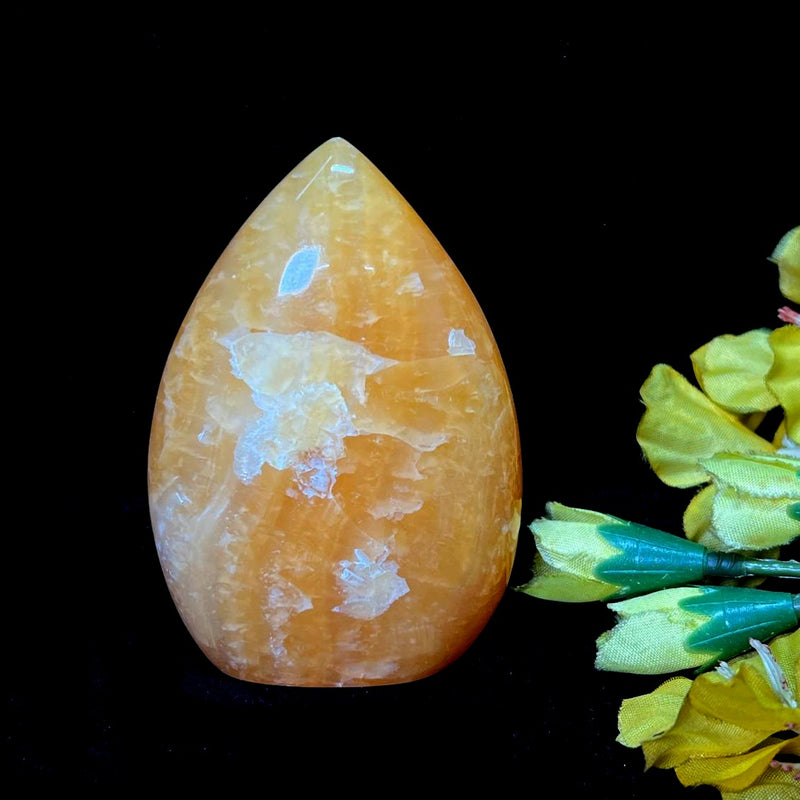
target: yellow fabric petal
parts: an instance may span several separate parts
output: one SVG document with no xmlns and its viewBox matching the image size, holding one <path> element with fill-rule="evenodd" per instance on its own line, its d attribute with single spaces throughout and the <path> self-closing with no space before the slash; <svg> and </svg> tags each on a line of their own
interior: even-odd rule
<svg viewBox="0 0 800 800">
<path fill-rule="evenodd" d="M 728 757 L 691 759 L 675 768 L 676 775 L 684 786 L 709 784 L 721 789 L 740 791 L 751 785 L 769 766 L 771 760 L 785 747 L 785 743 L 779 741 L 772 744 L 741 755 Z"/>
<path fill-rule="evenodd" d="M 778 451 L 782 446 L 784 439 L 787 435 L 785 424 L 785 420 L 781 420 L 781 421 L 777 428 L 772 440 L 775 450 Z"/>
<path fill-rule="evenodd" d="M 548 502 L 546 505 L 546 513 L 549 518 L 557 521 L 590 523 L 597 525 L 621 522 L 619 518 L 610 515 L 595 511 L 571 507 L 554 502 Z"/>
<path fill-rule="evenodd" d="M 594 576 L 596 566 L 604 561 L 612 558 L 621 552 L 598 533 L 597 524 L 540 519 L 533 522 L 530 527 L 534 535 L 538 552 L 547 563 L 558 569 L 566 571 L 588 580 L 597 580 Z"/>
<path fill-rule="evenodd" d="M 748 787 L 741 791 L 735 791 L 721 790 L 721 800 L 797 800 L 798 794 L 798 782 L 788 773 L 771 768 L 766 770 Z"/>
<path fill-rule="evenodd" d="M 693 758 L 710 758 L 725 757 L 741 754 L 760 744 L 764 738 L 763 732 L 751 730 L 731 722 L 722 720 L 702 714 L 688 702 L 684 702 L 675 724 L 664 736 L 643 742 L 642 747 L 647 767 L 672 768 L 680 765 Z"/>
<path fill-rule="evenodd" d="M 770 331 L 766 329 L 757 329 L 736 336 L 728 334 L 717 337 L 691 354 L 695 375 L 702 390 L 717 404 L 730 411 L 740 414 L 749 414 L 760 411 L 768 411 L 777 405 L 777 400 L 764 381 L 773 363 L 773 352 L 769 342 Z"/>
<path fill-rule="evenodd" d="M 674 767 L 694 758 L 715 758 L 741 755 L 764 742 L 770 734 L 785 729 L 786 724 L 795 721 L 797 709 L 784 705 L 779 694 L 772 689 L 760 655 L 753 651 L 730 661 L 733 677 L 727 678 L 715 671 L 704 673 L 694 680 L 673 726 L 662 736 L 642 744 L 647 766 Z M 798 681 L 797 671 L 800 652 L 800 630 L 773 639 L 769 644 L 793 691 Z"/>
<path fill-rule="evenodd" d="M 619 586 L 599 580 L 594 573 L 597 565 L 619 554 L 620 550 L 612 546 L 596 529 L 599 523 L 615 521 L 613 517 L 550 504 L 547 511 L 569 519 L 537 519 L 529 526 L 535 537 L 537 552 L 534 562 L 533 576 L 530 582 L 519 589 L 525 593 L 544 599 L 572 602 L 582 602 L 607 599 L 619 590 Z M 573 521 L 588 518 L 591 522 Z"/>
<path fill-rule="evenodd" d="M 779 269 L 779 284 L 781 293 L 790 300 L 800 304 L 800 225 L 785 234 L 780 240 L 772 254 L 770 260 L 777 264 Z"/>
<path fill-rule="evenodd" d="M 787 455 L 774 454 L 764 455 L 757 454 L 749 455 L 734 453 L 721 453 L 701 462 L 706 471 L 710 473 L 717 482 L 725 484 L 738 491 L 752 496 L 777 499 L 800 500 L 800 460 Z"/>
<path fill-rule="evenodd" d="M 541 599 L 565 602 L 588 602 L 605 600 L 617 592 L 620 587 L 605 583 L 596 579 L 588 580 L 550 566 L 538 553 L 534 559 L 534 575 L 528 583 L 519 587 L 519 591 Z"/>
<path fill-rule="evenodd" d="M 723 551 L 728 548 L 715 534 L 712 526 L 713 504 L 717 489 L 714 485 L 709 485 L 700 490 L 691 500 L 684 512 L 683 519 L 683 525 L 685 534 L 690 540 L 695 541 L 712 550 Z"/>
<path fill-rule="evenodd" d="M 618 715 L 619 734 L 616 741 L 628 747 L 639 747 L 645 741 L 661 736 L 673 726 L 692 683 L 690 679 L 682 677 L 676 677 L 668 680 L 651 693 L 626 699 L 622 702 Z"/>
<path fill-rule="evenodd" d="M 716 671 L 706 672 L 693 680 L 673 724 L 663 735 L 642 740 L 642 748 L 647 766 L 666 768 L 676 767 L 698 759 L 718 760 L 747 754 L 754 748 L 770 743 L 769 735 L 783 730 L 797 719 L 798 709 L 788 704 L 798 682 L 797 668 L 800 651 L 800 630 L 774 638 L 770 644 L 773 654 L 789 684 L 789 696 L 783 689 L 776 691 L 762 659 L 755 651 L 731 660 L 729 667 L 733 675 L 728 678 Z M 710 780 L 710 773 L 687 772 L 684 777 L 702 783 Z M 732 762 L 728 767 L 738 769 L 738 774 L 751 766 L 746 759 L 741 763 Z"/>
<path fill-rule="evenodd" d="M 788 682 L 790 691 L 800 704 L 800 630 L 795 632 L 782 635 L 770 641 L 769 646 L 782 668 Z"/>
<path fill-rule="evenodd" d="M 692 586 L 662 590 L 608 605 L 617 614 L 618 620 L 614 628 L 601 635 L 597 641 L 596 667 L 601 670 L 648 674 L 675 672 L 707 663 L 716 653 L 688 650 L 685 646 L 685 640 L 693 632 L 710 618 L 681 608 L 679 601 L 702 594 L 702 590 Z"/>
<path fill-rule="evenodd" d="M 719 522 L 729 530 L 725 541 L 720 537 L 714 525 L 714 502 L 719 488 L 715 485 L 710 485 L 700 490 L 692 499 L 685 510 L 683 520 L 684 531 L 687 538 L 700 544 L 710 550 L 720 552 L 732 552 L 738 548 L 755 558 L 780 558 L 779 546 L 762 549 L 748 549 L 751 543 L 761 542 L 763 536 L 762 521 L 758 507 L 747 507 L 744 520 L 735 518 L 732 527 L 726 524 L 727 516 L 724 510 L 717 511 Z M 787 516 L 785 506 L 781 506 L 779 511 L 774 512 L 775 516 L 769 528 L 770 531 L 778 530 L 776 538 L 790 540 L 796 535 L 791 527 L 788 532 L 784 526 L 791 526 L 792 520 Z M 745 579 L 723 580 L 722 584 L 742 585 L 756 587 L 764 582 L 764 577 L 754 576 Z M 743 525 L 746 535 L 740 539 L 747 538 L 747 547 L 732 531 L 738 531 L 737 525 Z M 745 513 L 740 502 L 736 505 L 737 513 Z"/>
<path fill-rule="evenodd" d="M 743 494 L 732 487 L 719 487 L 713 496 L 712 529 L 715 537 L 723 544 L 723 550 L 758 551 L 787 545 L 800 535 L 800 524 L 788 514 L 789 501 L 785 499 L 766 499 Z"/>
<path fill-rule="evenodd" d="M 773 364 L 766 377 L 767 385 L 785 411 L 786 433 L 795 443 L 800 443 L 800 327 L 793 325 L 787 325 L 774 330 L 768 340 L 774 354 Z"/>
<path fill-rule="evenodd" d="M 759 551 L 786 545 L 800 534 L 800 524 L 788 514 L 789 505 L 800 501 L 800 459 L 777 454 L 753 454 L 721 453 L 700 462 L 711 478 L 712 484 L 697 494 L 688 505 L 684 515 L 684 529 L 687 537 L 711 549 L 726 551 L 738 550 Z"/>
<path fill-rule="evenodd" d="M 698 462 L 721 452 L 775 452 L 772 444 L 751 431 L 731 414 L 718 406 L 669 366 L 661 364 L 654 367 L 641 389 L 641 396 L 647 408 L 637 429 L 637 439 L 651 465 L 661 480 L 671 486 L 686 487 L 706 482 L 709 477 Z"/>
<path fill-rule="evenodd" d="M 794 725 L 800 725 L 800 709 L 785 705 L 770 684 L 760 659 L 756 657 L 741 662 L 733 679 L 727 679 L 715 672 L 705 674 L 698 677 L 691 688 L 691 704 L 702 714 L 731 722 L 754 731 L 761 732 L 763 738 Z"/>
<path fill-rule="evenodd" d="M 758 411 L 760 412 L 754 412 L 750 414 L 744 414 L 739 416 L 739 420 L 746 427 L 751 430 L 756 431 L 764 420 L 767 412 Z"/>
</svg>

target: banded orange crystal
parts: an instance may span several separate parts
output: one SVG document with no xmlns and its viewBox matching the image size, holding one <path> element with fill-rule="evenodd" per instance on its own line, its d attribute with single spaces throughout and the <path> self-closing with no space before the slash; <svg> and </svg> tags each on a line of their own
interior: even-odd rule
<svg viewBox="0 0 800 800">
<path fill-rule="evenodd" d="M 229 675 L 258 683 L 305 686 L 358 686 L 408 682 L 438 672 L 465 651 L 487 623 L 508 584 L 520 522 L 521 474 L 517 421 L 507 377 L 493 335 L 474 296 L 439 243 L 399 193 L 363 155 L 343 139 L 332 139 L 310 154 L 263 201 L 225 249 L 193 302 L 168 357 L 157 399 L 149 453 L 149 499 L 157 551 L 174 603 L 195 641 L 215 665 Z"/>
</svg>

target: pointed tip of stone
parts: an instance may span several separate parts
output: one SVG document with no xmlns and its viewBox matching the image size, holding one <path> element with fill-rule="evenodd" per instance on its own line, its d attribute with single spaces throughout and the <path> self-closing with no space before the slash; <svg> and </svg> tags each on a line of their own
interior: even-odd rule
<svg viewBox="0 0 800 800">
<path fill-rule="evenodd" d="M 335 136 L 326 140 L 310 153 L 306 158 L 315 160 L 319 159 L 323 160 L 330 159 L 335 162 L 341 161 L 343 164 L 351 166 L 358 162 L 362 167 L 366 166 L 375 167 L 363 153 L 349 141 L 343 137 Z"/>
<path fill-rule="evenodd" d="M 342 137 L 335 136 L 324 141 L 306 155 L 304 159 L 298 164 L 298 168 L 304 165 L 314 165 L 313 170 L 321 167 L 322 163 L 331 160 L 335 162 L 341 161 L 345 162 L 366 160 L 361 152 L 348 141 Z"/>
<path fill-rule="evenodd" d="M 358 151 L 358 149 L 343 137 L 335 136 L 326 140 L 321 146 L 321 148 L 341 148 Z"/>
</svg>

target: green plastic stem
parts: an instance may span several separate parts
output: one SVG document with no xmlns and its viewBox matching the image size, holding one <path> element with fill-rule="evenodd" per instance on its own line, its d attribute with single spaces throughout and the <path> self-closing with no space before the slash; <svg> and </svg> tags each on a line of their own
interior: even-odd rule
<svg viewBox="0 0 800 800">
<path fill-rule="evenodd" d="M 747 575 L 781 577 L 796 578 L 800 577 L 800 561 L 793 560 L 789 561 L 782 561 L 775 559 L 744 559 L 744 565 Z"/>
<path fill-rule="evenodd" d="M 723 553 L 707 551 L 704 567 L 704 575 L 717 577 L 738 578 L 749 576 L 781 577 L 794 578 L 800 577 L 800 562 L 793 560 L 782 561 L 775 559 L 750 559 L 736 553 Z"/>
</svg>

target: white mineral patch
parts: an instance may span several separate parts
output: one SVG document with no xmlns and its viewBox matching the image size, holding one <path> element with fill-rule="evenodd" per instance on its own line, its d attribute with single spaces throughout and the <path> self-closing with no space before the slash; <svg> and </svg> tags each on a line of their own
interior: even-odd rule
<svg viewBox="0 0 800 800">
<path fill-rule="evenodd" d="M 277 470 L 293 469 L 299 486 L 307 496 L 328 497 L 336 477 L 336 461 L 345 454 L 343 438 L 357 434 L 347 405 L 337 386 L 330 383 L 313 383 L 295 390 L 274 395 L 254 393 L 253 400 L 263 413 L 247 426 L 239 439 L 234 452 L 234 471 L 242 482 L 251 483 L 260 473 L 265 462 Z"/>
<path fill-rule="evenodd" d="M 342 665 L 343 675 L 351 680 L 355 679 L 362 680 L 366 679 L 371 680 L 381 679 L 389 677 L 398 671 L 398 662 L 388 659 L 383 660 L 376 660 Z"/>
<path fill-rule="evenodd" d="M 371 516 L 377 519 L 384 518 L 396 521 L 407 515 L 415 512 L 422 508 L 423 501 L 420 495 L 415 492 L 407 492 L 405 496 L 396 494 L 388 498 L 377 498 L 368 510 Z"/>
<path fill-rule="evenodd" d="M 335 461 L 345 453 L 342 445 L 341 452 L 337 451 L 332 459 L 325 454 L 307 454 L 305 458 L 294 465 L 295 480 L 299 489 L 308 497 L 332 497 L 332 489 L 338 474 Z M 354 431 L 345 435 L 353 435 L 358 432 Z"/>
<path fill-rule="evenodd" d="M 285 265 L 278 291 L 278 296 L 301 294 L 308 288 L 317 270 L 329 266 L 322 263 L 322 247 L 314 245 L 301 248 L 292 255 Z"/>
<path fill-rule="evenodd" d="M 216 434 L 218 429 L 217 426 L 207 422 L 198 435 L 198 441 L 202 444 L 210 444 L 214 442 L 216 438 Z"/>
<path fill-rule="evenodd" d="M 366 402 L 366 377 L 397 362 L 376 355 L 360 344 L 323 331 L 305 331 L 295 334 L 281 334 L 270 332 L 247 333 L 230 342 L 232 373 L 249 388 L 250 414 L 239 414 L 239 419 L 251 419 L 238 436 L 234 457 L 234 471 L 241 481 L 251 484 L 266 463 L 277 470 L 293 469 L 297 489 L 308 497 L 330 497 L 338 474 L 335 463 L 345 455 L 343 439 L 360 433 L 354 422 L 354 411 Z"/>
<path fill-rule="evenodd" d="M 261 575 L 266 589 L 262 612 L 272 631 L 268 643 L 268 647 L 272 655 L 278 657 L 284 657 L 288 654 L 284 644 L 287 635 L 286 626 L 289 621 L 294 615 L 311 609 L 313 605 L 310 597 L 301 590 L 294 584 L 279 574 L 268 574 L 266 572 Z"/>
<path fill-rule="evenodd" d="M 448 353 L 453 356 L 470 355 L 475 355 L 475 342 L 468 337 L 463 329 L 451 329 L 448 338 Z"/>
<path fill-rule="evenodd" d="M 368 327 L 374 324 L 380 320 L 382 316 L 375 313 L 374 309 L 367 309 L 358 313 L 355 317 L 355 323 L 360 327 Z"/>
<path fill-rule="evenodd" d="M 345 395 L 352 395 L 360 403 L 364 403 L 366 377 L 395 363 L 392 359 L 381 358 L 360 344 L 324 331 L 305 331 L 294 334 L 281 334 L 270 332 L 248 333 L 230 344 L 231 364 L 234 375 L 244 380 L 253 391 L 260 394 L 278 394 L 297 389 L 311 383 L 335 382 Z"/>
<path fill-rule="evenodd" d="M 337 579 L 344 599 L 341 604 L 332 609 L 351 617 L 365 620 L 372 619 L 383 613 L 397 600 L 410 591 L 407 582 L 397 574 L 399 565 L 389 559 L 389 549 L 384 545 L 377 557 L 371 558 L 364 550 L 356 548 L 354 552 L 354 559 L 340 561 Z"/>
<path fill-rule="evenodd" d="M 398 295 L 406 294 L 421 295 L 424 291 L 424 286 L 418 273 L 414 272 L 406 275 L 396 290 Z"/>
<path fill-rule="evenodd" d="M 240 395 L 229 392 L 223 408 L 215 408 L 212 416 L 225 432 L 235 435 L 234 472 L 242 482 L 251 483 L 260 473 L 265 464 L 279 470 L 293 469 L 295 482 L 289 496 L 330 497 L 338 474 L 336 463 L 345 455 L 344 438 L 352 436 L 375 434 L 395 437 L 419 452 L 434 450 L 449 439 L 448 432 L 435 427 L 414 426 L 393 417 L 392 410 L 379 403 L 369 404 L 367 396 L 367 377 L 385 370 L 388 376 L 399 362 L 375 354 L 361 344 L 324 331 L 305 331 L 294 334 L 266 332 L 248 332 L 229 342 L 231 370 L 234 376 L 242 381 Z M 417 499 L 373 508 L 374 515 L 395 519 L 420 508 Z M 451 335 L 451 344 L 460 352 L 474 352 L 474 344 L 462 332 L 460 337 Z M 238 412 L 229 419 L 227 405 Z M 238 427 L 232 427 L 231 419 L 235 419 Z"/>
<path fill-rule="evenodd" d="M 253 418 L 256 414 L 253 404 L 252 393 L 245 385 L 241 384 L 238 391 L 228 391 L 211 394 L 206 401 L 205 409 L 208 420 L 205 427 L 214 430 L 214 436 L 219 437 L 222 432 L 238 436 L 246 420 Z M 201 439 L 205 444 L 208 440 L 208 431 L 205 431 Z"/>
</svg>

